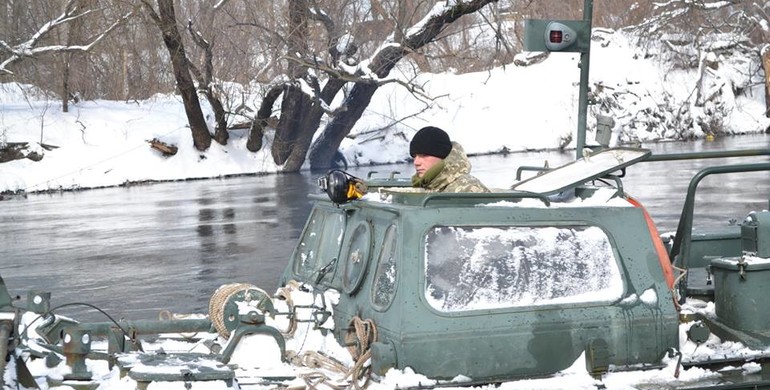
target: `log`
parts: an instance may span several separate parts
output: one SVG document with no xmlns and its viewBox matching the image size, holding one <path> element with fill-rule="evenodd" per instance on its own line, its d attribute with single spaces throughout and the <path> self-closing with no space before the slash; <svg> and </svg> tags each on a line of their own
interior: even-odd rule
<svg viewBox="0 0 770 390">
<path fill-rule="evenodd" d="M 9 143 L 4 147 L 0 149 L 0 163 L 8 162 L 25 158 L 25 154 L 23 152 L 27 147 L 26 142 L 22 145 Z"/>
<path fill-rule="evenodd" d="M 44 154 L 29 150 L 29 144 L 26 142 L 9 142 L 0 148 L 0 163 L 3 163 L 26 158 L 36 162 L 42 160 Z"/>
<path fill-rule="evenodd" d="M 176 154 L 178 150 L 178 147 L 166 143 L 161 141 L 156 138 L 147 141 L 153 149 L 160 151 L 165 157 L 172 156 Z"/>
</svg>

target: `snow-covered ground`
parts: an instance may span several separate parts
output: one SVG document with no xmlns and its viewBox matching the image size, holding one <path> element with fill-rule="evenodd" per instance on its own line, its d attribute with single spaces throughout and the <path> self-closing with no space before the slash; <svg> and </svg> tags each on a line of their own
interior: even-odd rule
<svg viewBox="0 0 770 390">
<path fill-rule="evenodd" d="M 286 337 L 286 350 L 291 362 L 282 363 L 280 349 L 273 338 L 267 335 L 244 336 L 229 361 L 238 382 L 246 389 L 305 388 L 331 389 L 353 387 L 346 375 L 354 362 L 347 350 L 338 344 L 330 332 L 324 334 L 319 330 L 314 330 L 312 322 L 299 323 L 295 330 Z M 483 390 L 504 389 L 609 389 L 669 389 L 719 383 L 721 373 L 694 367 L 685 370 L 678 366 L 678 356 L 664 357 L 661 362 L 662 367 L 645 370 L 610 372 L 597 379 L 588 375 L 584 353 L 567 369 L 548 378 L 520 380 L 475 387 Z M 37 377 L 41 388 L 60 389 L 73 389 L 78 384 L 90 383 L 102 390 L 134 390 L 138 383 L 129 376 L 121 376 L 119 366 L 126 366 L 139 373 L 150 374 L 173 374 L 189 367 L 172 358 L 157 363 L 141 361 L 136 354 L 128 354 L 118 358 L 121 363 L 110 369 L 105 360 L 86 360 L 86 367 L 92 378 L 86 381 L 74 381 L 66 379 L 71 370 L 63 360 L 52 366 L 46 359 L 31 359 L 24 353 L 27 368 Z M 687 339 L 687 330 L 696 322 L 687 322 L 680 325 L 680 349 L 684 362 L 691 360 L 701 361 L 725 356 L 751 358 L 770 352 L 749 349 L 740 343 L 724 341 L 712 334 L 705 342 L 697 344 Z M 209 346 L 214 342 L 226 348 L 228 340 L 215 335 L 167 335 L 166 339 L 143 343 L 144 351 L 150 354 L 209 354 Z M 462 383 L 471 379 L 461 375 L 448 382 L 438 382 L 407 368 L 403 370 L 392 369 L 369 384 L 368 389 L 385 390 L 435 385 L 450 389 L 462 389 Z M 295 305 L 321 305 L 321 297 L 295 288 L 288 291 Z M 714 315 L 714 304 L 691 299 L 683 307 L 681 313 Z M 228 386 L 221 380 L 192 382 L 192 389 L 205 390 L 240 389 L 239 385 Z M 34 340 L 39 338 L 33 326 L 25 327 L 39 320 L 35 313 L 26 313 L 23 318 L 21 327 Z M 174 382 L 150 382 L 149 390 L 186 389 L 184 381 Z M 733 373 L 737 370 L 745 374 L 757 374 L 762 369 L 758 363 L 750 362 L 728 369 Z M 12 359 L 6 369 L 5 383 L 12 386 L 16 385 L 16 361 Z M 225 370 L 222 364 L 213 359 L 202 358 L 193 362 L 212 369 Z M 283 330 L 290 328 L 285 317 L 267 318 L 267 324 Z M 93 351 L 107 351 L 106 341 L 93 341 Z M 338 298 L 335 292 L 326 291 L 326 303 L 334 303 Z M 274 299 L 278 313 L 287 311 L 284 301 Z M 310 319 L 310 310 L 304 309 L 296 313 L 302 319 Z M 321 328 L 330 328 L 335 326 L 330 318 Z M 46 377 L 53 383 L 62 383 L 58 386 L 46 387 Z M 41 350 L 33 341 L 31 345 L 33 350 Z M 264 383 L 259 383 L 262 377 L 271 378 Z"/>
<path fill-rule="evenodd" d="M 264 148 L 255 154 L 246 150 L 246 130 L 233 130 L 227 146 L 213 142 L 209 150 L 202 153 L 194 149 L 181 102 L 177 96 L 163 95 L 140 101 L 82 101 L 71 106 L 68 113 L 61 113 L 60 102 L 50 95 L 26 85 L 0 84 L 0 143 L 28 142 L 30 150 L 44 155 L 40 162 L 24 159 L 0 164 L 0 192 L 22 190 L 29 192 L 119 185 L 128 181 L 167 180 L 277 171 L 282 168 L 274 163 L 268 149 L 273 132 L 267 131 Z M 416 80 L 434 100 L 421 101 L 394 83 L 381 87 L 351 135 L 342 142 L 341 150 L 351 164 L 363 165 L 407 161 L 408 142 L 416 130 L 427 125 L 439 126 L 447 131 L 452 139 L 461 143 L 468 154 L 558 148 L 577 128 L 579 79 L 578 54 L 553 53 L 544 62 L 526 67 L 509 66 L 471 74 L 423 74 Z M 684 113 L 689 118 L 706 117 L 717 108 L 712 105 L 694 107 L 693 92 L 698 78 L 694 70 L 674 69 L 658 55 L 646 58 L 622 34 L 599 33 L 594 40 L 590 70 L 592 90 L 599 104 L 591 106 L 590 110 L 614 117 L 613 142 L 650 141 L 678 137 L 703 137 L 710 131 L 696 124 L 686 128 L 679 127 L 674 110 L 689 107 Z M 722 122 L 726 133 L 757 133 L 770 129 L 770 118 L 765 117 L 764 93 L 761 83 L 750 84 L 740 96 L 734 96 L 730 87 L 747 84 L 746 68 L 751 67 L 751 58 L 721 58 L 723 65 L 711 74 L 707 86 L 723 90 L 719 113 L 711 115 Z M 167 158 L 149 147 L 147 141 L 155 138 L 180 148 L 175 156 Z M 587 127 L 593 129 L 595 115 L 590 114 Z M 590 130 L 586 138 L 590 144 L 595 138 Z M 57 147 L 46 151 L 41 145 Z"/>
</svg>

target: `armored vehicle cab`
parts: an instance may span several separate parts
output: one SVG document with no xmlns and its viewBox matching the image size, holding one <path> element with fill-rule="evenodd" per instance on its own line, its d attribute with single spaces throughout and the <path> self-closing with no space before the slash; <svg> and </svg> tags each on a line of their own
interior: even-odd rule
<svg viewBox="0 0 770 390">
<path fill-rule="evenodd" d="M 369 180 L 368 194 L 359 200 L 337 203 L 319 196 L 283 277 L 283 282 L 293 279 L 322 291 L 332 289 L 340 292 L 339 302 L 333 306 L 336 338 L 343 344 L 351 345 L 354 318 L 368 319 L 377 329 L 371 348 L 373 370 L 380 375 L 392 367 L 400 369 L 408 367 L 431 378 L 450 379 L 462 374 L 480 382 L 550 374 L 569 367 L 584 351 L 590 371 L 603 372 L 609 366 L 658 364 L 668 349 L 678 347 L 678 314 L 672 299 L 673 278 L 666 252 L 646 212 L 618 186 L 596 186 L 590 183 L 649 155 L 647 150 L 614 149 L 522 182 L 510 190 L 487 193 L 419 193 L 400 180 Z"/>
</svg>

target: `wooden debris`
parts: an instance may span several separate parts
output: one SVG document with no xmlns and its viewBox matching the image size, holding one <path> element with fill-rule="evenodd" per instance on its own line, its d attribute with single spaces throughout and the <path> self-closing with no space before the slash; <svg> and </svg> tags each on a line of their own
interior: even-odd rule
<svg viewBox="0 0 770 390">
<path fill-rule="evenodd" d="M 25 153 L 23 153 L 23 150 L 27 149 L 28 144 L 26 142 L 22 143 L 7 143 L 4 147 L 0 148 L 0 163 L 21 159 L 25 158 Z"/>
<path fill-rule="evenodd" d="M 537 64 L 544 61 L 549 56 L 549 52 L 526 52 L 522 53 L 514 57 L 514 65 L 524 67 L 532 65 Z"/>
<path fill-rule="evenodd" d="M 156 138 L 147 141 L 153 149 L 160 151 L 166 157 L 175 155 L 179 149 L 175 145 L 171 145 L 161 141 Z"/>
<path fill-rule="evenodd" d="M 252 121 L 244 121 L 246 122 L 242 122 L 234 123 L 228 127 L 228 130 L 237 130 L 250 129 L 252 125 Z"/>
</svg>

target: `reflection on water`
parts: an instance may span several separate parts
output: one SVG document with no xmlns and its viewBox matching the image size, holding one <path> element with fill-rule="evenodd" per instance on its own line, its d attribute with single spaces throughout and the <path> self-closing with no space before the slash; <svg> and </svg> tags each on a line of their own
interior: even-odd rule
<svg viewBox="0 0 770 390">
<path fill-rule="evenodd" d="M 87 302 L 102 308 L 117 317 L 152 318 L 163 308 L 179 312 L 206 311 L 209 297 L 219 285 L 235 282 L 250 282 L 272 292 L 277 286 L 277 276 L 281 273 L 311 205 L 306 195 L 311 191 L 309 175 L 294 174 L 245 177 L 223 180 L 181 182 L 56 194 L 31 195 L 26 199 L 0 202 L 2 241 L 0 248 L 0 273 L 13 293 L 24 294 L 30 289 L 45 289 L 52 292 L 52 306 L 72 302 Z M 68 310 L 63 312 L 82 315 L 86 310 Z M 95 313 L 90 312 L 85 318 L 99 319 Z"/>
<path fill-rule="evenodd" d="M 310 209 L 309 193 L 318 193 L 314 180 L 319 174 L 301 173 L 159 184 L 56 194 L 32 195 L 25 199 L 0 202 L 0 272 L 12 293 L 25 294 L 30 288 L 52 291 L 52 306 L 73 302 L 86 302 L 100 307 L 115 317 L 154 318 L 164 309 L 180 312 L 206 312 L 211 294 L 222 284 L 237 282 L 253 283 L 270 292 L 274 290 Z M 767 156 L 703 161 L 641 163 L 629 168 L 623 182 L 627 191 L 645 204 L 662 231 L 675 230 L 690 178 L 698 169 L 715 164 L 768 161 Z M 726 223 L 731 217 L 739 221 L 751 210 L 768 208 L 770 172 L 759 172 L 734 177 L 716 176 L 703 179 L 697 201 L 696 224 Z M 574 150 L 565 153 L 547 152 L 473 157 L 474 173 L 490 187 L 505 188 L 513 184 L 518 166 L 556 166 L 574 160 Z M 764 148 L 770 147 L 770 135 L 727 138 L 713 142 L 645 144 L 656 153 L 676 153 L 705 150 Z M 406 177 L 414 171 L 409 163 L 383 167 L 350 169 L 350 173 L 363 178 L 373 169 L 383 175 L 396 170 Z M 62 313 L 90 320 L 104 319 L 92 310 L 67 308 Z"/>
</svg>

